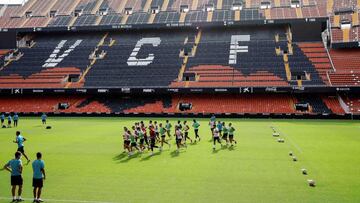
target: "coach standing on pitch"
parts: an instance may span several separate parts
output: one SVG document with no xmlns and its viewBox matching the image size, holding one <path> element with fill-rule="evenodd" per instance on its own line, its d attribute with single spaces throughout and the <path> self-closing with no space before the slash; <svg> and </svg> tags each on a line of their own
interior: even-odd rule
<svg viewBox="0 0 360 203">
<path fill-rule="evenodd" d="M 43 202 L 40 197 L 43 185 L 43 182 L 46 178 L 45 169 L 45 165 L 43 160 L 42 159 L 42 155 L 39 151 L 36 155 L 37 159 L 32 163 L 33 173 L 33 190 L 34 202 Z"/>
<path fill-rule="evenodd" d="M 3 168 L 11 173 L 11 181 L 12 191 L 13 201 L 11 202 L 16 202 L 23 201 L 21 197 L 22 191 L 23 180 L 22 175 L 23 168 L 21 159 L 21 154 L 20 152 L 16 152 L 15 155 L 15 159 L 10 160 Z M 16 198 L 16 186 L 18 186 L 18 198 Z"/>
</svg>

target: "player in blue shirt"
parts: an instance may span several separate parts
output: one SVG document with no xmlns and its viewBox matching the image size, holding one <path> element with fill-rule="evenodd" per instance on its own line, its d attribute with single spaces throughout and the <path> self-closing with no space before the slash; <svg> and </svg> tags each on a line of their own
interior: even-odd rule
<svg viewBox="0 0 360 203">
<path fill-rule="evenodd" d="M 5 117 L 6 116 L 2 113 L 0 117 L 1 123 L 1 127 L 4 125 Z"/>
<path fill-rule="evenodd" d="M 214 130 L 216 127 L 216 119 L 215 115 L 212 115 L 210 119 L 209 126 L 210 126 L 211 134 L 212 136 L 214 131 Z"/>
<path fill-rule="evenodd" d="M 18 124 L 19 117 L 17 113 L 15 113 L 13 117 L 14 125 L 15 128 L 16 126 L 17 128 Z"/>
<path fill-rule="evenodd" d="M 23 168 L 21 160 L 21 154 L 20 152 L 16 152 L 15 155 L 15 159 L 10 160 L 3 168 L 11 173 L 11 181 L 13 201 L 11 202 L 16 202 L 23 201 L 21 197 L 22 191 L 23 180 L 22 175 Z M 18 187 L 18 196 L 17 199 L 15 194 L 17 185 Z"/>
<path fill-rule="evenodd" d="M 47 116 L 44 112 L 41 117 L 42 123 L 42 124 L 46 124 Z"/>
<path fill-rule="evenodd" d="M 8 122 L 8 126 L 6 127 L 11 128 L 11 126 L 12 118 L 10 114 L 9 115 L 7 118 Z"/>
<path fill-rule="evenodd" d="M 32 163 L 33 173 L 33 183 L 32 183 L 34 190 L 33 188 L 34 201 L 32 201 L 37 203 L 39 202 L 43 202 L 40 197 L 43 185 L 43 182 L 46 178 L 45 170 L 45 166 L 44 161 L 40 158 L 42 158 L 42 155 L 39 151 L 36 155 L 37 159 Z"/>
<path fill-rule="evenodd" d="M 30 158 L 29 160 L 26 154 L 25 155 L 24 146 L 24 142 L 27 140 L 21 135 L 20 131 L 17 131 L 16 134 L 16 140 L 12 142 L 17 143 L 18 147 L 17 151 L 21 153 L 27 160 L 27 165 L 30 161 Z"/>
<path fill-rule="evenodd" d="M 223 125 L 222 125 L 221 121 L 218 121 L 218 123 L 216 127 L 217 127 L 219 132 L 220 136 L 222 136 Z"/>
</svg>

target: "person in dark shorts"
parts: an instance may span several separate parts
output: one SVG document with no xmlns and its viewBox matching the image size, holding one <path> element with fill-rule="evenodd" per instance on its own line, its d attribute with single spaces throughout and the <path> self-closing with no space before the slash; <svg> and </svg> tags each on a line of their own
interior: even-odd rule
<svg viewBox="0 0 360 203">
<path fill-rule="evenodd" d="M 213 150 L 217 149 L 216 148 L 216 142 L 218 142 L 222 147 L 222 144 L 220 140 L 220 134 L 218 129 L 216 127 L 213 132 Z"/>
<path fill-rule="evenodd" d="M 140 150 L 137 145 L 136 138 L 135 140 L 135 135 L 130 132 L 132 131 L 128 130 L 129 137 L 130 141 L 130 152 L 129 154 L 130 156 L 133 155 L 133 148 L 137 149 L 139 152 Z"/>
<path fill-rule="evenodd" d="M 192 127 L 194 128 L 195 138 L 195 143 L 196 141 L 197 137 L 199 142 L 200 141 L 200 137 L 198 133 L 199 131 L 200 124 L 199 124 L 194 118 Z"/>
<path fill-rule="evenodd" d="M 137 126 L 136 128 L 137 124 L 136 122 L 134 126 L 132 126 L 132 128 L 134 136 L 136 143 L 138 140 L 138 135 Z"/>
<path fill-rule="evenodd" d="M 140 126 L 137 127 L 137 131 L 139 142 L 140 149 L 142 152 L 145 148 L 144 143 L 145 140 L 144 133 L 141 128 Z"/>
<path fill-rule="evenodd" d="M 27 160 L 27 164 L 28 162 L 29 164 L 30 160 L 25 153 L 24 146 L 24 142 L 27 140 L 21 135 L 20 131 L 17 131 L 16 134 L 16 140 L 12 142 L 17 143 L 18 147 L 17 151 L 21 153 Z"/>
<path fill-rule="evenodd" d="M 127 153 L 126 152 L 127 149 L 130 154 L 130 139 L 129 137 L 128 130 L 125 126 L 124 128 L 123 141 L 123 146 L 124 150 L 123 153 Z"/>
<path fill-rule="evenodd" d="M 3 127 L 4 126 L 5 116 L 6 115 L 2 114 L 0 116 L 1 123 L 1 127 Z"/>
<path fill-rule="evenodd" d="M 160 148 L 154 144 L 156 144 L 156 134 L 154 126 L 149 126 L 150 143 L 151 155 L 153 155 L 153 153 L 154 148 Z"/>
<path fill-rule="evenodd" d="M 225 122 L 222 123 L 223 129 L 222 139 L 226 141 L 227 145 L 229 141 L 228 140 L 228 127 L 226 127 Z"/>
<path fill-rule="evenodd" d="M 182 144 L 183 136 L 183 134 L 181 130 L 178 126 L 175 126 L 175 134 L 177 147 L 177 151 L 176 152 L 178 153 L 181 147 L 185 145 Z"/>
<path fill-rule="evenodd" d="M 213 114 L 212 117 L 211 116 L 209 124 L 211 132 L 211 136 L 213 137 L 213 133 L 215 128 L 216 128 L 216 118 Z"/>
<path fill-rule="evenodd" d="M 43 160 L 42 159 L 42 155 L 39 151 L 36 155 L 37 159 L 32 163 L 33 173 L 33 181 L 32 186 L 33 184 L 33 189 L 34 203 L 39 203 L 44 201 L 41 198 L 41 194 L 43 186 L 43 182 L 46 178 L 45 169 L 45 165 Z"/>
<path fill-rule="evenodd" d="M 47 118 L 47 116 L 44 112 L 41 117 L 42 123 L 44 126 L 46 124 Z"/>
<path fill-rule="evenodd" d="M 19 126 L 18 125 L 19 117 L 17 113 L 15 113 L 13 117 L 14 128 L 15 127 Z"/>
<path fill-rule="evenodd" d="M 184 128 L 183 126 L 184 136 L 184 142 L 186 146 L 186 141 L 188 138 L 191 142 L 192 144 L 193 140 L 189 137 L 189 132 L 188 132 L 190 128 L 188 124 L 187 125 L 187 121 L 185 121 L 183 122 Z"/>
<path fill-rule="evenodd" d="M 3 168 L 11 173 L 11 184 L 12 188 L 11 190 L 13 199 L 12 202 L 19 202 L 24 200 L 21 198 L 23 182 L 22 174 L 23 168 L 21 160 L 21 154 L 20 152 L 16 152 L 15 155 L 15 159 L 10 160 Z M 18 185 L 18 195 L 16 198 L 16 188 Z"/>
<path fill-rule="evenodd" d="M 216 125 L 217 129 L 218 127 L 219 135 L 222 136 L 223 125 L 221 121 L 218 121 L 218 124 Z"/>
<path fill-rule="evenodd" d="M 12 118 L 10 114 L 9 114 L 7 118 L 8 122 L 8 123 L 7 127 L 10 128 L 11 128 Z"/>
<path fill-rule="evenodd" d="M 160 150 L 162 150 L 164 142 L 165 143 L 169 146 L 170 149 L 171 145 L 165 140 L 166 136 L 165 133 L 167 132 L 166 128 L 163 127 L 162 123 L 160 123 L 159 126 L 159 131 L 161 138 L 161 145 Z"/>
<path fill-rule="evenodd" d="M 150 150 L 149 139 L 147 135 L 147 132 L 145 124 L 141 121 L 141 129 L 144 135 L 144 140 L 147 146 L 148 150 Z"/>
<path fill-rule="evenodd" d="M 168 121 L 170 120 L 166 120 L 165 128 L 168 136 L 171 140 L 171 130 L 172 126 L 170 122 Z"/>
<path fill-rule="evenodd" d="M 159 131 L 159 127 L 158 126 L 157 121 L 154 122 L 154 127 L 157 141 L 158 143 L 160 140 Z"/>
<path fill-rule="evenodd" d="M 234 138 L 234 133 L 235 129 L 236 128 L 232 127 L 232 123 L 229 123 L 228 131 L 229 135 L 229 140 L 232 147 L 233 145 L 233 141 L 236 145 L 237 143 L 237 142 Z"/>
</svg>

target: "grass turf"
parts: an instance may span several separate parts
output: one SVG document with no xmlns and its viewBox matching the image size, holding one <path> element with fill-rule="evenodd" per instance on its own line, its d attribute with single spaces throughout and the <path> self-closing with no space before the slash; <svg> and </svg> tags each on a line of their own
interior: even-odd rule
<svg viewBox="0 0 360 203">
<path fill-rule="evenodd" d="M 199 119 L 201 123 L 200 134 L 202 138 L 201 142 L 184 149 L 177 155 L 174 139 L 171 140 L 172 146 L 170 151 L 166 145 L 163 152 L 157 152 L 152 158 L 148 152 L 128 158 L 122 151 L 122 126 L 129 126 L 139 119 L 131 118 L 49 118 L 49 125 L 53 126 L 53 130 L 45 130 L 39 118 L 21 118 L 18 128 L 0 129 L 0 164 L 2 165 L 12 158 L 17 147 L 13 142 L 16 130 L 21 130 L 24 137 L 29 140 L 25 143 L 25 151 L 33 160 L 36 152 L 40 150 L 46 163 L 47 177 L 42 197 L 50 202 L 57 200 L 69 200 L 73 202 L 95 201 L 100 202 L 360 202 L 360 126 L 358 121 L 271 120 L 224 119 L 225 123 L 231 121 L 237 130 L 235 136 L 239 144 L 232 149 L 218 147 L 213 153 L 208 126 L 208 119 Z M 6 197 L 10 197 L 10 174 L 5 171 L 0 171 L 0 202 L 10 202 Z M 23 197 L 32 198 L 31 182 L 32 174 L 31 165 L 24 168 L 24 190 Z M 272 135 L 271 125 L 281 132 L 281 137 L 285 139 L 285 143 L 278 143 Z M 299 158 L 298 162 L 293 162 L 288 154 L 291 150 Z M 307 185 L 307 179 L 314 179 L 318 185 L 314 188 Z M 309 174 L 305 176 L 301 174 L 301 168 L 306 168 Z M 194 137 L 192 129 L 189 136 Z M 165 121 L 160 117 L 158 121 Z"/>
</svg>

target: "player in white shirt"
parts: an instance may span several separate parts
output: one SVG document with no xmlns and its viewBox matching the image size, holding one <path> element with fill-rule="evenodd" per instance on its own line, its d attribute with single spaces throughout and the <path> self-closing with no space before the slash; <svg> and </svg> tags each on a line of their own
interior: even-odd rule
<svg viewBox="0 0 360 203">
<path fill-rule="evenodd" d="M 219 129 L 215 128 L 214 127 L 213 134 L 213 150 L 217 149 L 216 148 L 216 142 L 218 142 L 222 147 L 222 144 L 220 140 L 220 136 Z"/>
</svg>

